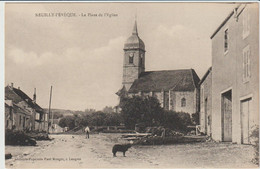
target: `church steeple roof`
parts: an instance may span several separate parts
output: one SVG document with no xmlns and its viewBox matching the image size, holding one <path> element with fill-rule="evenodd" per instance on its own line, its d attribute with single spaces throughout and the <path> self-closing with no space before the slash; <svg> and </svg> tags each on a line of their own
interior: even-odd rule
<svg viewBox="0 0 260 169">
<path fill-rule="evenodd" d="M 145 51 L 145 47 L 144 43 L 138 35 L 137 24 L 136 18 L 135 21 L 133 29 L 132 34 L 127 40 L 125 43 L 124 48 L 125 50 L 130 49 L 141 49 Z"/>
<path fill-rule="evenodd" d="M 135 22 L 133 29 L 132 35 L 137 35 L 138 36 L 137 23 L 136 19 Z"/>
</svg>

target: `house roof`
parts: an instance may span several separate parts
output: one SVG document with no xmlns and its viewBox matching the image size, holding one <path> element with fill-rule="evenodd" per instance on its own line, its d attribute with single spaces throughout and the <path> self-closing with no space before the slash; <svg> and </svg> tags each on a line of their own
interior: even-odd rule
<svg viewBox="0 0 260 169">
<path fill-rule="evenodd" d="M 12 90 L 10 86 L 6 86 L 5 89 L 5 97 L 7 100 L 11 100 L 15 103 L 17 104 L 18 103 L 22 101 L 24 101 L 31 107 L 37 110 L 38 111 L 43 111 L 43 109 L 36 103 L 34 103 L 32 99 L 22 91 L 19 89 L 17 89 L 13 87 L 13 88 Z"/>
<path fill-rule="evenodd" d="M 12 100 L 5 100 L 5 104 L 9 106 L 10 107 L 14 106 L 13 105 L 13 104 Z"/>
<path fill-rule="evenodd" d="M 31 115 L 31 113 L 27 110 L 23 108 L 22 107 L 15 104 L 14 104 L 13 108 L 19 113 L 26 114 L 27 115 Z"/>
<path fill-rule="evenodd" d="M 169 90 L 178 91 L 192 91 L 196 88 L 198 88 L 198 84 L 200 80 L 196 73 L 193 69 L 183 69 L 179 70 L 174 70 L 154 71 L 150 71 L 141 73 L 139 79 L 135 80 L 128 92 L 131 93 L 136 93 L 140 91 L 145 92 L 158 91 L 156 92 L 164 90 L 165 91 Z"/>
<path fill-rule="evenodd" d="M 211 36 L 210 38 L 212 39 L 218 32 L 228 21 L 234 13 L 235 13 L 235 16 L 238 17 L 238 15 L 242 12 L 246 5 L 247 4 L 242 5 L 242 10 L 241 8 L 239 12 L 238 10 L 241 6 L 241 4 L 240 4 L 235 8 L 234 9 L 234 10 L 229 13 L 229 14 L 225 19 L 220 25 L 214 32 Z M 236 12 L 236 13 L 234 12 L 235 10 Z"/>
<path fill-rule="evenodd" d="M 5 107 L 12 107 L 14 110 L 14 112 L 23 114 L 27 115 L 31 115 L 30 111 L 29 111 L 14 103 L 10 100 L 5 100 Z"/>
<path fill-rule="evenodd" d="M 212 67 L 210 67 L 207 71 L 202 78 L 199 83 L 200 86 L 202 84 L 200 83 L 204 83 L 203 82 L 207 77 L 212 70 Z"/>
</svg>

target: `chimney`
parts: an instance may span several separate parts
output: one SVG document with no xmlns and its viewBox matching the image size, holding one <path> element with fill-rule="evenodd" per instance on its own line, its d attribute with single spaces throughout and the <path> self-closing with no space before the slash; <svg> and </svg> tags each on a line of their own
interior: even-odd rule
<svg viewBox="0 0 260 169">
<path fill-rule="evenodd" d="M 14 85 L 15 84 L 11 83 L 11 89 L 13 90 Z"/>
<path fill-rule="evenodd" d="M 20 90 L 20 87 L 17 88 Z"/>
<path fill-rule="evenodd" d="M 238 8 L 234 8 L 233 13 L 234 11 L 234 17 L 236 20 L 237 22 L 238 20 L 238 11 L 237 13 Z"/>
<path fill-rule="evenodd" d="M 33 101 L 35 104 L 36 102 L 36 88 L 34 88 Z"/>
</svg>

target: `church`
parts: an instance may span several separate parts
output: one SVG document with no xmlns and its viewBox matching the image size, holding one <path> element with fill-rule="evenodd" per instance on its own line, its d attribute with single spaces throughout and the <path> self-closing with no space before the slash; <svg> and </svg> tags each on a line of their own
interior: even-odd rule
<svg viewBox="0 0 260 169">
<path fill-rule="evenodd" d="M 145 71 L 145 44 L 138 35 L 137 24 L 136 20 L 134 26 L 131 36 L 127 40 L 124 45 L 124 54 L 123 71 L 123 75 L 122 88 L 116 93 L 120 96 L 122 93 L 126 93 L 130 97 L 134 95 L 144 96 L 149 96 L 156 97 L 159 101 L 162 107 L 166 110 L 172 110 L 178 112 L 185 112 L 190 114 L 190 115 L 199 111 L 199 82 L 200 80 L 194 69 L 165 70 L 159 71 Z"/>
</svg>

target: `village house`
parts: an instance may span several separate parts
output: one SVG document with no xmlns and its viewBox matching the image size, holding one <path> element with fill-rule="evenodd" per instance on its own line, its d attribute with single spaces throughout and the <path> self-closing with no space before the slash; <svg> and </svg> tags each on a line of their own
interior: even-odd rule
<svg viewBox="0 0 260 169">
<path fill-rule="evenodd" d="M 199 81 L 200 89 L 200 111 L 199 115 L 200 119 L 200 132 L 205 134 L 209 136 L 211 136 L 212 132 L 211 133 L 212 123 L 212 67 L 210 67 L 202 78 L 200 82 Z"/>
<path fill-rule="evenodd" d="M 6 129 L 25 130 L 30 130 L 31 126 L 32 126 L 31 119 L 31 112 L 16 104 L 11 100 L 5 100 L 5 127 Z"/>
<path fill-rule="evenodd" d="M 126 92 L 128 96 L 138 95 L 141 96 L 151 96 L 156 97 L 159 101 L 162 107 L 167 110 L 172 110 L 178 112 L 185 112 L 191 114 L 198 112 L 199 108 L 199 82 L 200 80 L 194 69 L 167 70 L 159 71 L 145 71 L 145 44 L 138 35 L 137 26 L 136 20 L 135 22 L 132 34 L 127 40 L 124 46 L 123 78 L 122 87 L 117 94 L 121 95 Z"/>
<path fill-rule="evenodd" d="M 10 87 L 9 85 L 5 87 L 5 107 L 6 121 L 5 119 L 6 124 L 6 128 L 10 129 L 19 130 L 30 130 L 43 131 L 47 131 L 47 114 L 36 102 L 36 89 L 33 98 L 33 100 L 28 96 L 21 90 L 13 87 L 13 82 Z"/>
<path fill-rule="evenodd" d="M 49 133 L 61 133 L 65 131 L 65 129 L 59 126 L 59 123 L 60 119 L 52 119 L 51 121 L 52 123 L 50 127 L 49 128 Z"/>
<path fill-rule="evenodd" d="M 246 144 L 250 144 L 250 135 L 253 129 L 258 125 L 259 119 L 259 107 L 258 109 L 259 101 L 259 64 L 259 33 L 258 20 L 259 22 L 258 4 L 254 3 L 240 5 L 232 11 L 216 30 L 211 37 L 212 41 L 212 104 L 208 110 L 212 109 L 212 121 L 211 130 L 213 139 L 219 141 L 232 142 Z M 206 96 L 206 91 L 204 86 L 204 100 Z M 205 81 L 201 86 L 205 85 Z"/>
</svg>

